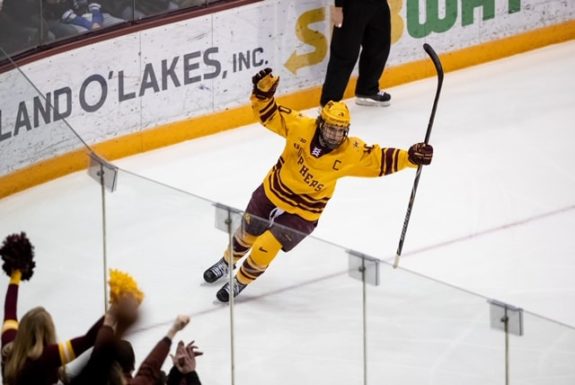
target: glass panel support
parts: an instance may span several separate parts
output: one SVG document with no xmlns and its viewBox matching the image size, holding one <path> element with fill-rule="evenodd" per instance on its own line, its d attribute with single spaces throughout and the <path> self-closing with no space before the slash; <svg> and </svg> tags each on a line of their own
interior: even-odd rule
<svg viewBox="0 0 575 385">
<path fill-rule="evenodd" d="M 220 230 L 230 234 L 233 234 L 238 227 L 240 226 L 242 218 L 242 212 L 239 210 L 225 205 L 220 203 L 215 203 L 214 205 L 216 210 L 215 213 L 215 227 Z"/>
<path fill-rule="evenodd" d="M 233 257 L 233 235 L 242 222 L 242 212 L 239 210 L 219 203 L 215 203 L 215 227 L 220 230 L 228 234 L 228 255 Z M 234 278 L 233 267 L 228 270 L 228 282 L 230 289 L 229 303 L 230 325 L 230 384 L 235 385 L 235 339 L 234 326 L 235 322 L 234 317 L 234 313 L 235 303 L 233 293 L 233 282 Z"/>
<path fill-rule="evenodd" d="M 102 258 L 104 289 L 104 310 L 108 309 L 108 296 L 107 285 L 108 279 L 107 256 L 107 229 L 106 206 L 106 189 L 110 192 L 114 192 L 116 187 L 118 168 L 92 152 L 89 153 L 90 159 L 90 164 L 88 168 L 88 175 L 94 179 L 100 186 L 101 192 L 102 224 Z"/>
<path fill-rule="evenodd" d="M 363 384 L 367 385 L 367 311 L 367 291 L 366 284 L 368 283 L 374 286 L 379 286 L 379 260 L 353 250 L 348 250 L 349 258 L 349 276 L 362 282 L 362 302 L 363 352 Z"/>
<path fill-rule="evenodd" d="M 505 336 L 505 384 L 509 385 L 509 335 L 512 334 L 519 336 L 523 336 L 524 331 L 523 326 L 523 309 L 495 300 L 488 300 L 490 307 L 490 322 L 491 328 L 503 331 Z"/>
<path fill-rule="evenodd" d="M 118 168 L 97 155 L 93 153 L 90 153 L 90 164 L 88 169 L 88 173 L 90 177 L 91 177 L 102 186 L 106 188 L 110 192 L 114 192 L 117 186 L 117 182 Z"/>
<path fill-rule="evenodd" d="M 380 280 L 379 267 L 380 263 L 379 259 L 374 258 L 352 250 L 348 250 L 349 258 L 349 268 L 348 273 L 350 277 L 367 283 L 374 286 L 379 286 Z"/>
</svg>

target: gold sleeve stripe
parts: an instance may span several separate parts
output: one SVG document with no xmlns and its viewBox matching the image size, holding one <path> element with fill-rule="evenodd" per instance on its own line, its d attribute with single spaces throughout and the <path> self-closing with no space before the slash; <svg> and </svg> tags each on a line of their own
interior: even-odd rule
<svg viewBox="0 0 575 385">
<path fill-rule="evenodd" d="M 301 208 L 302 209 L 314 213 L 321 213 L 325 207 L 327 203 L 320 202 L 312 203 L 308 203 L 302 199 L 299 195 L 295 194 L 290 190 L 286 190 L 278 183 L 281 183 L 278 176 L 278 172 L 274 171 L 269 177 L 269 185 L 271 190 L 279 199 L 292 206 Z"/>
<path fill-rule="evenodd" d="M 18 321 L 14 320 L 5 320 L 3 324 L 2 330 L 2 334 L 3 333 L 9 330 L 18 330 Z"/>
<path fill-rule="evenodd" d="M 379 176 L 385 175 L 384 174 L 385 156 L 385 149 L 382 149 L 381 152 L 382 155 L 381 156 L 382 159 L 381 162 Z"/>
<path fill-rule="evenodd" d="M 264 107 L 259 110 L 259 113 L 262 114 L 266 112 L 266 110 L 269 110 L 275 103 L 275 99 L 271 98 L 269 101 Z"/>
<path fill-rule="evenodd" d="M 382 169 L 384 175 L 388 175 L 397 171 L 398 169 L 399 154 L 399 150 L 394 148 L 386 148 L 382 150 Z"/>
<path fill-rule="evenodd" d="M 274 115 L 278 108 L 276 103 L 275 104 L 275 100 L 270 110 L 264 113 L 260 113 L 260 120 L 265 123 L 266 122 Z"/>
<path fill-rule="evenodd" d="M 63 366 L 64 365 L 72 361 L 76 358 L 75 355 L 73 348 L 71 344 L 71 341 L 67 341 L 62 343 L 61 342 L 58 346 L 60 355 L 60 359 Z"/>
</svg>

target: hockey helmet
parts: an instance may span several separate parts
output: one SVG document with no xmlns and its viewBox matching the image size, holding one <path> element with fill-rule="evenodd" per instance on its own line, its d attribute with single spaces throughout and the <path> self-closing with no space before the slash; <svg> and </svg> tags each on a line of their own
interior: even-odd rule
<svg viewBox="0 0 575 385">
<path fill-rule="evenodd" d="M 320 131 L 320 140 L 323 145 L 330 149 L 335 149 L 344 141 L 348 134 L 350 123 L 350 114 L 346 104 L 343 102 L 330 101 L 322 108 L 318 120 L 318 127 Z"/>
<path fill-rule="evenodd" d="M 323 121 L 329 125 L 349 128 L 350 122 L 350 114 L 346 104 L 340 101 L 329 101 L 321 110 L 320 115 Z"/>
</svg>

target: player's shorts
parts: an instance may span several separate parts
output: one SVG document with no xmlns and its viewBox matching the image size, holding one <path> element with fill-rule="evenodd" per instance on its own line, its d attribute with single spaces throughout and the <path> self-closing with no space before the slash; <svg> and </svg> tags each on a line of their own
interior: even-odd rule
<svg viewBox="0 0 575 385">
<path fill-rule="evenodd" d="M 254 191 L 246 209 L 246 214 L 244 215 L 243 222 L 244 229 L 247 233 L 258 236 L 263 234 L 268 228 L 276 238 L 282 244 L 282 250 L 286 252 L 292 249 L 314 230 L 317 225 L 318 221 L 308 221 L 297 215 L 284 212 L 272 203 L 265 194 L 263 183 Z"/>
</svg>

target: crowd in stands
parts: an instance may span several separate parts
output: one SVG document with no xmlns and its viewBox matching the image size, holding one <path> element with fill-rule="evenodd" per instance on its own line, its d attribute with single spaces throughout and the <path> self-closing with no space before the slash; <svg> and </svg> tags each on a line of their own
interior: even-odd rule
<svg viewBox="0 0 575 385">
<path fill-rule="evenodd" d="M 161 369 L 168 355 L 175 335 L 189 323 L 190 319 L 187 315 L 178 315 L 164 337 L 157 343 L 135 372 L 135 356 L 131 343 L 123 337 L 139 317 L 139 308 L 143 295 L 134 279 L 126 273 L 116 270 L 111 271 L 109 280 L 110 306 L 102 317 L 83 335 L 60 343 L 56 341 L 56 328 L 49 312 L 41 306 L 30 309 L 19 319 L 17 314 L 18 294 L 21 282 L 29 280 L 33 275 L 35 267 L 33 247 L 25 233 L 8 235 L 0 248 L 0 252 L 3 262 L 2 268 L 10 279 L 5 299 L 3 324 L 1 338 L 1 364 L 3 385 L 51 385 L 55 384 L 76 385 L 201 385 L 196 369 L 196 357 L 202 355 L 193 341 L 187 344 L 180 340 L 172 357 L 172 367 L 167 375 Z M 66 365 L 81 355 L 84 359 L 75 372 L 66 372 Z"/>
<path fill-rule="evenodd" d="M 0 48 L 8 55 L 19 53 L 37 47 L 84 33 L 116 25 L 168 13 L 179 9 L 199 7 L 218 2 L 223 0 L 98 0 L 94 1 L 86 0 L 0 0 Z"/>
</svg>

